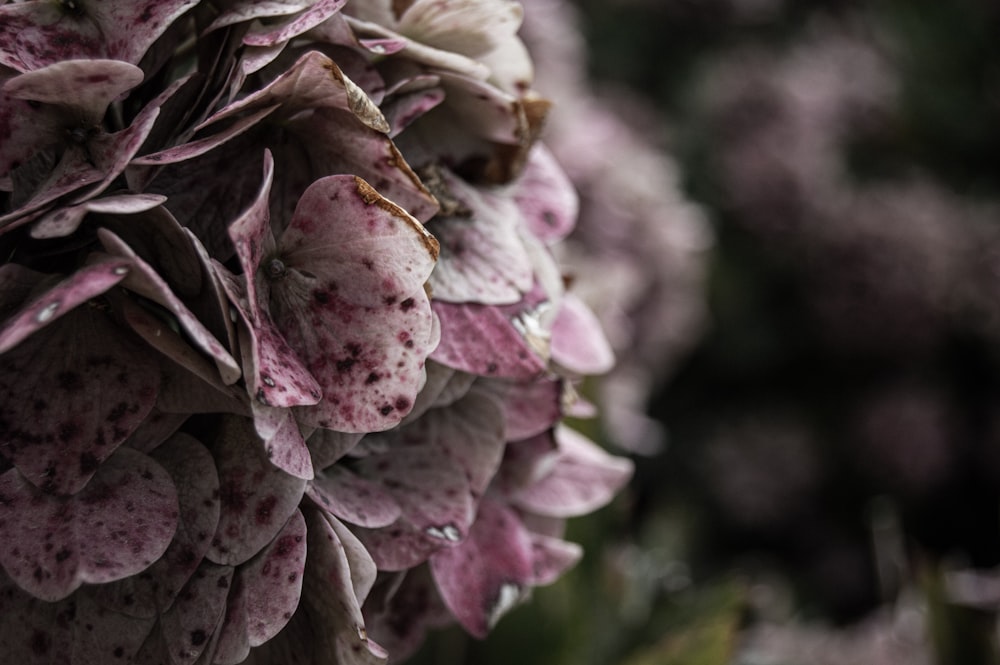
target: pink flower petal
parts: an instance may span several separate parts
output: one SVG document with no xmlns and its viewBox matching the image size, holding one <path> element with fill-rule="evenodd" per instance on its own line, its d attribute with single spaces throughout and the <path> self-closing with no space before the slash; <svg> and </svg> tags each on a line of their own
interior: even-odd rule
<svg viewBox="0 0 1000 665">
<path fill-rule="evenodd" d="M 440 550 L 430 557 L 430 566 L 443 599 L 463 627 L 476 637 L 483 638 L 499 618 L 522 598 L 522 594 L 535 578 L 531 537 L 514 512 L 497 502 L 485 499 L 480 505 L 476 521 L 465 541 L 453 547 Z"/>
<path fill-rule="evenodd" d="M 523 510 L 553 517 L 570 517 L 586 514 L 606 505 L 631 477 L 633 470 L 633 463 L 625 458 L 611 456 L 579 433 L 561 426 L 557 431 L 559 451 L 550 471 L 536 482 L 514 494 L 512 503 Z"/>
<path fill-rule="evenodd" d="M 422 285 L 433 266 L 437 244 L 416 220 L 378 194 L 362 180 L 348 176 L 332 176 L 313 183 L 300 200 L 292 220 L 279 242 L 279 258 L 265 268 L 271 272 L 272 306 L 276 325 L 321 387 L 323 398 L 317 405 L 299 407 L 300 420 L 316 426 L 344 431 L 379 431 L 396 425 L 409 411 L 424 380 L 423 363 L 436 342 L 437 327 Z"/>
<path fill-rule="evenodd" d="M 578 375 L 594 375 L 606 373 L 614 366 L 615 358 L 609 342 L 605 336 L 600 322 L 596 316 L 584 302 L 571 293 L 566 293 L 561 301 L 551 331 L 551 349 L 552 359 L 562 367 Z"/>
</svg>

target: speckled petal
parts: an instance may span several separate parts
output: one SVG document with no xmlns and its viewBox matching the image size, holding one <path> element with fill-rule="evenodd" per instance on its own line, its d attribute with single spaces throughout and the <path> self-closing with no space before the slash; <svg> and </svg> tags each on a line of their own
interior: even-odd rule
<svg viewBox="0 0 1000 665">
<path fill-rule="evenodd" d="M 340 465 L 335 465 L 317 474 L 306 490 L 307 495 L 321 508 L 346 522 L 369 528 L 379 528 L 393 523 L 401 514 L 401 508 L 399 504 L 388 491 L 377 483 L 359 476 Z"/>
<path fill-rule="evenodd" d="M 537 237 L 549 245 L 562 241 L 574 228 L 579 210 L 579 198 L 571 181 L 548 149 L 540 144 L 535 144 L 529 153 L 525 167 L 515 184 L 515 199 L 528 229 Z"/>
<path fill-rule="evenodd" d="M 305 481 L 289 475 L 272 465 L 267 459 L 262 442 L 256 432 L 251 419 L 227 415 L 222 420 L 213 448 L 220 479 L 221 514 L 218 528 L 206 558 L 218 563 L 232 565 L 244 563 L 266 546 L 284 526 L 303 495 Z"/>
<path fill-rule="evenodd" d="M 36 69 L 62 60 L 111 58 L 135 64 L 172 22 L 196 4 L 196 0 L 147 0 L 143 2 L 99 2 L 95 0 L 77 0 L 73 3 L 57 3 L 35 0 L 0 6 L 0 63 L 22 71 Z"/>
<path fill-rule="evenodd" d="M 22 665 L 104 665 L 117 662 L 130 662 L 154 626 L 154 619 L 139 619 L 109 610 L 96 603 L 90 594 L 79 593 L 57 602 L 42 601 L 25 592 L 8 580 L 0 570 L 0 650 L 6 662 Z"/>
<path fill-rule="evenodd" d="M 522 598 L 522 594 L 534 579 L 532 542 L 529 534 L 513 511 L 497 502 L 487 499 L 481 502 L 476 520 L 466 540 L 454 547 L 442 549 L 430 557 L 430 566 L 443 599 L 463 627 L 476 637 L 483 638 L 499 618 Z"/>
<path fill-rule="evenodd" d="M 349 176 L 333 176 L 316 181 L 305 193 L 287 230 L 279 240 L 278 260 L 285 271 L 272 282 L 272 311 L 279 329 L 320 385 L 324 397 L 317 405 L 299 408 L 299 419 L 311 425 L 348 432 L 384 430 L 397 424 L 409 411 L 424 380 L 423 363 L 437 341 L 436 323 L 422 285 L 433 266 L 437 244 L 416 220 L 378 194 L 362 180 Z"/>
<path fill-rule="evenodd" d="M 543 358 L 530 347 L 523 336 L 514 326 L 511 320 L 499 307 L 475 304 L 459 304 L 434 301 L 432 305 L 441 322 L 442 334 L 441 343 L 431 355 L 431 359 L 453 368 L 479 375 L 519 379 L 533 379 L 545 370 L 546 364 Z"/>
<path fill-rule="evenodd" d="M 34 484 L 51 492 L 69 494 L 79 491 L 109 455 L 137 428 L 156 401 L 159 382 L 156 360 L 128 331 L 118 327 L 107 314 L 95 307 L 84 306 L 76 308 L 55 324 L 47 326 L 8 352 L 0 355 L 0 450 Z"/>
<path fill-rule="evenodd" d="M 9 575 L 25 590 L 41 599 L 52 601 L 64 598 L 83 583 L 105 583 L 133 575 L 147 568 L 162 555 L 174 536 L 178 521 L 177 493 L 167 472 L 150 458 L 130 448 L 122 448 L 103 464 L 87 486 L 77 495 L 68 498 L 47 495 L 25 480 L 15 468 L 5 472 L 0 479 L 0 562 Z"/>
<path fill-rule="evenodd" d="M 140 574 L 116 582 L 95 587 L 94 593 L 104 606 L 132 616 L 155 617 L 168 609 L 203 559 L 217 526 L 219 517 L 219 482 L 213 459 L 208 450 L 194 438 L 184 433 L 177 433 L 150 455 L 165 469 L 172 479 L 177 489 L 179 508 L 179 523 L 174 538 L 161 558 Z"/>
<path fill-rule="evenodd" d="M 134 65 L 116 60 L 98 60 L 64 60 L 17 76 L 7 81 L 3 86 L 3 92 L 15 98 L 71 108 L 75 111 L 76 119 L 86 124 L 96 124 L 101 122 L 109 104 L 143 81 L 143 71 Z"/>
</svg>

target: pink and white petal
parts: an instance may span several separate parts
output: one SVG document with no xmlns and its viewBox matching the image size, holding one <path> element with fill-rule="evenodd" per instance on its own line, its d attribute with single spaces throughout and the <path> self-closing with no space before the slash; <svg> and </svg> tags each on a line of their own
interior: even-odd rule
<svg viewBox="0 0 1000 665">
<path fill-rule="evenodd" d="M 500 466 L 506 441 L 503 409 L 497 399 L 483 390 L 474 388 L 464 396 L 446 408 L 433 409 L 406 428 L 399 430 L 398 436 L 399 446 L 426 446 L 433 449 L 427 455 L 433 459 L 441 455 L 450 460 L 457 462 L 463 470 L 473 496 L 477 498 L 482 495 Z"/>
<path fill-rule="evenodd" d="M 306 493 L 321 509 L 349 523 L 368 528 L 377 528 L 390 525 L 400 517 L 402 510 L 397 500 L 382 486 L 376 482 L 364 478 L 350 471 L 342 465 L 335 465 L 317 474 L 307 487 Z"/>
<path fill-rule="evenodd" d="M 511 499 L 512 504 L 523 510 L 553 517 L 571 517 L 589 513 L 609 503 L 627 482 L 633 473 L 633 463 L 625 458 L 611 456 L 581 434 L 561 425 L 556 432 L 559 451 L 550 471 L 534 483 L 517 492 Z"/>
<path fill-rule="evenodd" d="M 414 0 L 399 18 L 396 28 L 399 32 L 418 41 L 447 51 L 459 53 L 472 57 L 477 57 L 492 51 L 508 40 L 514 38 L 522 22 L 523 10 L 519 3 L 508 0 L 496 0 L 489 2 L 473 0 Z"/>
<path fill-rule="evenodd" d="M 553 583 L 567 571 L 578 563 L 583 555 L 582 547 L 575 543 L 542 534 L 530 533 L 532 552 L 532 567 L 533 575 L 530 583 L 535 586 L 543 586 Z"/>
<path fill-rule="evenodd" d="M 522 95 L 529 92 L 534 78 L 534 65 L 531 55 L 522 41 L 516 36 L 505 40 L 497 45 L 493 50 L 480 56 L 478 60 L 488 67 L 491 73 L 489 80 L 503 90 L 512 94 Z"/>
<path fill-rule="evenodd" d="M 558 449 L 553 430 L 547 430 L 532 437 L 507 443 L 501 467 L 493 486 L 497 490 L 508 499 L 550 473 L 558 457 Z"/>
<path fill-rule="evenodd" d="M 385 455 L 369 457 L 357 462 L 357 471 L 362 476 L 381 483 L 396 499 L 402 509 L 403 518 L 432 541 L 440 545 L 456 542 L 463 538 L 474 517 L 475 505 L 464 466 L 439 450 L 414 447 L 405 448 L 400 446 Z"/>
<path fill-rule="evenodd" d="M 531 537 L 514 512 L 502 504 L 485 498 L 480 504 L 477 518 L 466 540 L 454 547 L 442 549 L 430 557 L 430 565 L 435 581 L 444 601 L 463 627 L 474 636 L 484 638 L 496 621 L 522 599 L 524 592 L 534 581 L 533 554 Z"/>
<path fill-rule="evenodd" d="M 442 331 L 441 342 L 430 356 L 432 360 L 456 369 L 482 376 L 500 377 L 521 380 L 533 379 L 545 371 L 546 362 L 525 340 L 524 336 L 516 329 L 507 314 L 500 307 L 468 303 L 460 304 L 443 302 L 435 300 L 432 306 L 440 321 Z"/>
<path fill-rule="evenodd" d="M 118 446 L 139 426 L 156 401 L 159 382 L 156 360 L 125 330 L 118 327 L 107 314 L 93 307 L 77 307 L 56 324 L 45 327 L 0 357 L 0 451 L 33 483 L 50 492 L 72 494 L 80 490 Z"/>
<path fill-rule="evenodd" d="M 250 559 L 268 544 L 283 527 L 298 505 L 305 489 L 305 481 L 287 474 L 270 463 L 251 419 L 234 416 L 223 416 L 213 449 L 219 473 L 221 509 L 219 525 L 206 557 L 214 562 L 226 565 L 238 565 Z"/>
<path fill-rule="evenodd" d="M 532 147 L 523 171 L 514 185 L 515 189 L 514 197 L 528 230 L 547 245 L 551 245 L 564 239 L 575 226 L 579 210 L 579 197 L 574 186 L 551 152 L 539 142 Z"/>
<path fill-rule="evenodd" d="M 49 290 L 36 297 L 5 322 L 0 330 L 0 353 L 6 353 L 42 328 L 56 321 L 75 308 L 93 298 L 104 293 L 123 280 L 130 270 L 130 262 L 124 259 L 108 257 L 100 259 L 80 269 Z"/>
<path fill-rule="evenodd" d="M 44 493 L 29 482 L 14 468 L 0 476 L 0 539 L 0 564 L 23 589 L 42 600 L 55 601 L 66 597 L 83 583 L 99 584 L 121 579 L 145 570 L 165 552 L 175 533 L 178 521 L 177 492 L 167 472 L 149 457 L 129 448 L 121 448 L 101 466 L 88 485 L 75 496 L 62 497 Z"/>
<path fill-rule="evenodd" d="M 0 63 L 22 72 L 39 69 L 60 61 L 83 58 L 105 58 L 108 54 L 99 27 L 91 20 L 67 20 L 67 11 L 62 4 L 53 3 L 36 0 L 32 2 L 9 3 L 0 6 Z"/>
<path fill-rule="evenodd" d="M 504 190 L 492 191 L 474 187 L 443 170 L 441 175 L 449 192 L 463 208 L 470 212 L 470 216 L 438 217 L 432 223 L 432 228 L 441 245 L 441 257 L 429 281 L 436 299 L 451 302 L 472 302 L 485 305 L 515 304 L 532 288 L 534 281 L 531 258 L 521 241 L 519 233 L 520 217 L 516 203 Z"/>
<path fill-rule="evenodd" d="M 84 59 L 80 60 L 64 60 L 11 78 L 3 86 L 3 92 L 14 98 L 73 108 L 81 124 L 92 125 L 99 124 L 103 119 L 108 106 L 127 92 L 141 83 L 144 77 L 142 70 L 137 66 L 117 60 Z"/>
<path fill-rule="evenodd" d="M 320 385 L 324 397 L 317 405 L 298 407 L 297 414 L 300 421 L 310 425 L 348 432 L 380 431 L 395 426 L 409 412 L 424 381 L 424 361 L 436 342 L 435 319 L 423 290 L 394 304 L 377 308 L 363 307 L 341 299 L 336 283 L 322 283 L 291 269 L 281 283 L 280 295 L 272 299 L 277 326 Z"/>
<path fill-rule="evenodd" d="M 442 103 L 445 99 L 445 92 L 439 88 L 433 88 L 393 95 L 381 107 L 390 127 L 389 137 L 394 138 L 402 132 L 417 119 Z"/>
<path fill-rule="evenodd" d="M 594 375 L 606 373 L 613 368 L 615 361 L 614 353 L 599 320 L 586 304 L 572 293 L 566 293 L 560 302 L 551 332 L 551 347 L 552 360 L 563 368 L 577 375 Z"/>
<path fill-rule="evenodd" d="M 242 325 L 237 329 L 247 390 L 255 403 L 263 407 L 283 408 L 316 404 L 322 397 L 320 385 L 304 365 L 271 319 L 268 310 L 247 301 L 243 291 L 245 282 L 233 277 L 223 268 L 217 271 L 233 306 L 240 316 Z"/>
<path fill-rule="evenodd" d="M 397 205 L 383 197 L 361 178 L 346 175 L 322 178 L 311 185 L 300 198 L 292 218 L 278 242 L 282 259 L 290 267 L 311 273 L 324 283 L 336 285 L 346 299 L 365 306 L 390 306 L 421 290 L 435 266 L 439 248 L 437 242 L 421 223 Z"/>
</svg>

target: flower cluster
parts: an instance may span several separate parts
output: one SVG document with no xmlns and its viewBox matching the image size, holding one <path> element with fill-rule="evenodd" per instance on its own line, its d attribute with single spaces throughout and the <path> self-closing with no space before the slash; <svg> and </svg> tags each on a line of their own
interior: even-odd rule
<svg viewBox="0 0 1000 665">
<path fill-rule="evenodd" d="M 517 34 L 523 10 L 511 0 L 164 0 L 157 2 L 31 0 L 0 5 L 0 419 L 0 652 L 22 663 L 360 663 L 397 662 L 418 646 L 427 628 L 454 620 L 478 637 L 535 586 L 549 583 L 580 557 L 579 547 L 561 539 L 563 521 L 604 505 L 629 477 L 632 468 L 559 422 L 579 404 L 573 385 L 586 374 L 609 370 L 613 355 L 593 315 L 570 293 L 552 251 L 574 226 L 578 203 L 572 185 L 537 138 L 550 104 L 532 90 L 532 63 Z"/>
</svg>

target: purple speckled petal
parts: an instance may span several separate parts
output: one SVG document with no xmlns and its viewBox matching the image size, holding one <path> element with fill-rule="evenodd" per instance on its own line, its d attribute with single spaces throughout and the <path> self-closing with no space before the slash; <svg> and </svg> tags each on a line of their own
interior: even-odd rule
<svg viewBox="0 0 1000 665">
<path fill-rule="evenodd" d="M 148 0 L 144 2 L 89 2 L 81 0 L 73 3 L 56 3 L 37 1 L 0 5 L 0 63 L 22 71 L 36 69 L 62 60 L 110 58 L 136 64 L 157 38 L 181 15 L 196 4 L 196 0 Z"/>
<path fill-rule="evenodd" d="M 4 323 L 0 331 L 0 353 L 7 352 L 40 329 L 54 322 L 83 303 L 107 291 L 116 284 L 123 280 L 130 270 L 129 261 L 121 259 L 103 259 L 82 268 L 51 289 L 34 299 Z"/>
<path fill-rule="evenodd" d="M 296 508 L 303 494 L 306 481 L 289 475 L 272 465 L 267 459 L 264 448 L 251 419 L 226 415 L 222 421 L 213 449 L 220 478 L 221 515 L 218 528 L 207 556 L 211 561 L 228 565 L 239 565 L 251 558 L 267 545 L 283 527 Z"/>
<path fill-rule="evenodd" d="M 512 498 L 512 503 L 523 510 L 553 517 L 571 517 L 589 513 L 607 504 L 632 476 L 633 463 L 625 458 L 611 456 L 581 434 L 565 427 L 559 427 L 556 431 L 559 450 L 549 472 L 532 484 L 515 493 Z"/>
<path fill-rule="evenodd" d="M 306 522 L 301 512 L 296 510 L 282 530 L 266 549 L 238 569 L 237 575 L 241 578 L 246 591 L 247 629 L 250 647 L 257 646 L 269 640 L 281 630 L 291 617 L 298 605 L 302 589 L 307 543 Z"/>
<path fill-rule="evenodd" d="M 349 523 L 369 528 L 379 528 L 393 523 L 401 514 L 401 508 L 399 504 L 388 491 L 377 483 L 357 475 L 340 465 L 335 465 L 316 475 L 307 488 L 306 493 L 315 503 L 326 511 Z"/>
<path fill-rule="evenodd" d="M 297 13 L 290 18 L 281 21 L 276 24 L 256 25 L 243 37 L 243 44 L 255 46 L 270 46 L 286 42 L 318 25 L 338 12 L 347 0 L 318 0 L 310 6 Z"/>
<path fill-rule="evenodd" d="M 147 568 L 162 555 L 174 536 L 178 521 L 178 507 L 176 490 L 166 471 L 146 455 L 128 448 L 121 448 L 103 464 L 87 486 L 76 496 L 60 497 L 46 494 L 32 485 L 14 468 L 0 476 L 0 560 L 9 575 L 24 589 L 41 599 L 52 601 L 64 598 L 83 583 L 105 583 L 133 575 Z"/>
<path fill-rule="evenodd" d="M 222 621 L 226 607 L 226 602 L 234 578 L 234 568 L 230 566 L 220 566 L 204 560 L 190 579 L 169 610 L 162 615 L 160 626 L 164 640 L 169 650 L 169 655 L 175 665 L 192 665 L 198 661 L 203 652 L 214 647 L 214 636 Z"/>
<path fill-rule="evenodd" d="M 169 473 L 178 489 L 180 517 L 177 533 L 164 555 L 148 571 L 159 584 L 154 587 L 157 598 L 157 605 L 161 612 L 169 608 L 201 562 L 208 548 L 219 519 L 219 481 L 214 462 L 208 450 L 195 439 L 183 433 L 174 435 L 166 444 L 157 448 L 152 455 Z"/>
<path fill-rule="evenodd" d="M 441 256 L 430 280 L 435 298 L 449 302 L 470 302 L 485 305 L 511 304 L 518 302 L 534 283 L 533 268 L 529 255 L 519 236 L 520 216 L 515 202 L 503 192 L 475 188 L 442 169 L 440 175 L 449 194 L 467 214 L 435 218 L 431 227 L 441 246 Z"/>
<path fill-rule="evenodd" d="M 154 619 L 138 619 L 109 610 L 94 602 L 90 594 L 79 593 L 58 602 L 42 601 L 23 591 L 5 577 L 0 570 L 0 650 L 6 662 L 28 665 L 49 665 L 56 663 L 71 665 L 101 665 L 117 662 L 131 662 L 154 625 Z"/>
<path fill-rule="evenodd" d="M 428 629 L 453 625 L 455 619 L 442 600 L 427 565 L 390 576 L 383 575 L 365 604 L 364 610 L 370 634 L 392 654 L 394 661 L 403 662 L 418 649 L 423 642 Z"/>
<path fill-rule="evenodd" d="M 566 293 L 560 303 L 551 331 L 551 352 L 553 361 L 563 368 L 577 375 L 595 375 L 607 372 L 614 366 L 615 358 L 609 342 L 605 336 L 600 321 L 585 303 L 573 294 Z"/>
<path fill-rule="evenodd" d="M 549 245 L 563 240 L 574 228 L 579 210 L 579 199 L 575 188 L 550 151 L 541 144 L 535 144 L 529 153 L 527 164 L 516 182 L 515 199 L 528 229 L 537 237 Z"/>
<path fill-rule="evenodd" d="M 524 380 L 536 378 L 546 367 L 545 360 L 529 346 L 524 337 L 514 326 L 510 318 L 499 307 L 474 304 L 458 304 L 435 301 L 431 304 L 441 323 L 442 333 L 441 342 L 429 358 L 446 365 L 473 374 Z"/>
<path fill-rule="evenodd" d="M 0 449 L 31 482 L 51 492 L 71 494 L 80 490 L 109 455 L 137 428 L 156 401 L 159 381 L 156 360 L 125 330 L 118 327 L 106 313 L 95 307 L 76 307 L 55 325 L 48 325 L 0 357 Z"/>
<path fill-rule="evenodd" d="M 465 541 L 453 547 L 440 550 L 430 557 L 430 567 L 443 599 L 463 627 L 476 637 L 483 638 L 500 617 L 522 599 L 522 594 L 534 579 L 532 542 L 529 534 L 514 512 L 500 503 L 486 499 L 481 502 L 476 520 Z"/>
<path fill-rule="evenodd" d="M 439 88 L 432 88 L 393 96 L 386 101 L 382 106 L 383 113 L 391 128 L 389 134 L 393 138 L 398 135 L 417 119 L 443 102 L 445 98 L 445 92 Z"/>
<path fill-rule="evenodd" d="M 78 114 L 79 121 L 88 124 L 97 124 L 101 122 L 110 103 L 143 81 L 143 71 L 134 65 L 116 60 L 65 60 L 13 77 L 3 85 L 3 92 L 15 98 L 71 108 Z"/>
<path fill-rule="evenodd" d="M 219 517 L 218 478 L 212 456 L 205 447 L 189 435 L 178 433 L 152 453 L 151 457 L 167 471 L 177 488 L 179 511 L 179 522 L 174 538 L 161 558 L 140 574 L 94 588 L 94 593 L 104 606 L 128 615 L 151 618 L 167 610 L 202 560 L 217 526 Z"/>
<path fill-rule="evenodd" d="M 301 361 L 275 326 L 267 306 L 269 286 L 258 273 L 262 260 L 275 255 L 276 249 L 269 222 L 268 200 L 274 171 L 274 164 L 270 151 L 266 151 L 264 157 L 264 177 L 262 185 L 253 203 L 229 228 L 228 233 L 233 243 L 244 274 L 242 281 L 218 265 L 216 271 L 232 303 L 240 314 L 245 325 L 241 330 L 241 347 L 249 394 L 262 405 L 281 407 L 314 404 L 321 398 L 320 386 Z"/>
<path fill-rule="evenodd" d="M 407 213 L 379 195 L 362 180 L 349 176 L 332 176 L 313 183 L 300 200 L 291 224 L 279 240 L 279 259 L 266 267 L 271 272 L 272 310 L 279 329 L 319 383 L 324 397 L 317 405 L 299 408 L 299 419 L 316 426 L 344 431 L 379 431 L 396 425 L 409 411 L 424 380 L 423 363 L 436 342 L 437 329 L 423 285 L 436 257 L 437 242 Z"/>
</svg>

